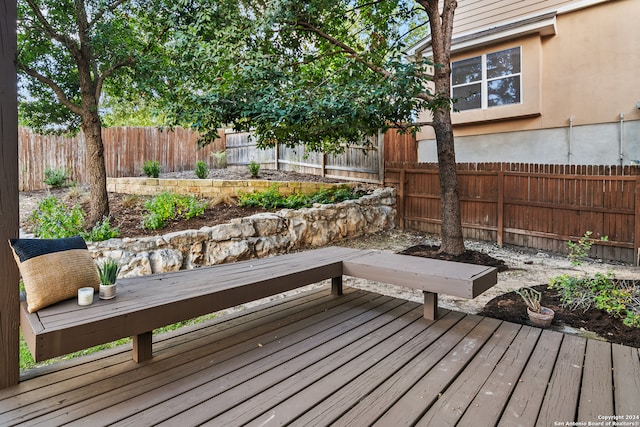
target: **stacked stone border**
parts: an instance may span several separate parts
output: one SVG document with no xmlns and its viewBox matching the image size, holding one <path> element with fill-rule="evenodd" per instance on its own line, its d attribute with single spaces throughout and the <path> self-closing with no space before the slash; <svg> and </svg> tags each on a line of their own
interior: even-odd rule
<svg viewBox="0 0 640 427">
<path fill-rule="evenodd" d="M 324 246 L 343 239 L 356 237 L 394 228 L 396 219 L 396 192 L 394 188 L 378 188 L 370 194 L 355 200 L 350 200 L 335 204 L 317 204 L 312 207 L 297 210 L 285 209 L 232 220 L 228 223 L 194 230 L 181 231 L 153 237 L 112 239 L 101 242 L 88 243 L 92 256 L 98 260 L 109 258 L 118 260 L 122 263 L 121 277 L 128 277 L 168 272 L 285 253 L 297 250 Z M 324 188 L 326 183 L 305 183 L 299 187 L 286 182 L 288 188 Z M 179 186 L 175 188 L 185 188 L 187 194 L 203 194 L 189 185 Z M 153 195 L 164 190 L 155 185 Z M 239 184 L 248 193 L 252 187 Z M 154 182 L 143 178 L 134 181 Z M 161 180 L 156 181 L 194 181 L 190 180 Z M 134 183 L 127 191 L 134 191 Z M 265 181 L 268 187 L 273 181 Z M 146 189 L 153 188 L 149 184 Z"/>
<path fill-rule="evenodd" d="M 230 180 L 196 179 L 151 178 L 141 177 L 130 177 L 126 178 L 107 178 L 107 191 L 116 193 L 146 195 L 155 195 L 164 192 L 171 192 L 184 195 L 192 194 L 210 198 L 221 197 L 236 197 L 239 192 L 250 193 L 257 191 L 263 191 L 275 185 L 283 195 L 298 193 L 308 194 L 323 189 L 338 186 L 357 186 L 357 183 L 334 183 L 312 182 L 253 180 Z"/>
</svg>

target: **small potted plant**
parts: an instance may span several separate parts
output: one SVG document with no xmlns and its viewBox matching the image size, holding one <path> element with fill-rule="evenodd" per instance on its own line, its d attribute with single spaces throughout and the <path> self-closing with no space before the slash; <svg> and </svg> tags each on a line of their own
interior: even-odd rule
<svg viewBox="0 0 640 427">
<path fill-rule="evenodd" d="M 514 291 L 521 296 L 527 306 L 527 313 L 532 324 L 539 327 L 546 327 L 550 326 L 554 317 L 554 311 L 541 305 L 541 293 L 529 287 L 525 287 Z"/>
<path fill-rule="evenodd" d="M 119 263 L 115 260 L 107 259 L 101 265 L 97 265 L 98 273 L 100 279 L 99 298 L 102 299 L 113 299 L 116 295 L 116 282 L 120 269 Z"/>
</svg>

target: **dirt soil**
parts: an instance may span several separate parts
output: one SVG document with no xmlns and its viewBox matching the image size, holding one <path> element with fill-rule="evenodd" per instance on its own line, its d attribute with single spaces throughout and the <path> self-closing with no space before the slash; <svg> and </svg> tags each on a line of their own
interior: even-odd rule
<svg viewBox="0 0 640 427">
<path fill-rule="evenodd" d="M 520 297 L 511 290 L 526 286 L 530 286 L 542 291 L 542 303 L 557 312 L 551 328 L 560 331 L 640 347 L 640 330 L 627 327 L 619 320 L 597 310 L 570 312 L 561 308 L 554 291 L 546 290 L 546 284 L 550 278 L 564 273 L 578 275 L 612 271 L 620 280 L 637 278 L 638 268 L 620 263 L 609 263 L 599 260 L 590 260 L 579 268 L 572 266 L 566 256 L 518 247 L 499 247 L 492 242 L 466 241 L 467 252 L 458 261 L 498 267 L 498 284 L 478 297 L 472 300 L 439 295 L 439 303 L 441 307 L 469 313 L 474 313 L 528 325 L 525 306 Z M 152 232 L 142 229 L 142 208 L 145 197 L 109 193 L 111 211 L 115 220 L 111 223 L 121 228 L 122 237 L 152 236 L 187 229 L 194 229 L 226 222 L 233 218 L 243 217 L 265 210 L 253 208 L 240 208 L 233 204 L 213 202 L 203 216 L 187 221 L 178 221 L 159 231 Z M 336 242 L 336 245 L 360 248 L 376 249 L 395 253 L 402 252 L 416 256 L 437 257 L 438 237 L 418 232 L 398 230 L 389 231 Z M 20 210 L 21 226 L 26 233 L 30 228 L 27 218 L 45 196 L 54 195 L 70 204 L 88 204 L 88 194 L 87 189 L 63 189 L 57 190 L 20 193 Z M 347 277 L 344 284 L 400 298 L 421 302 L 423 296 L 417 291 L 386 284 Z M 262 179 L 281 180 L 310 180 L 336 182 L 319 177 L 271 171 L 264 171 Z M 221 179 L 248 179 L 248 173 L 227 171 L 223 176 L 209 176 Z M 163 176 L 190 178 L 196 177 L 191 171 Z"/>
</svg>

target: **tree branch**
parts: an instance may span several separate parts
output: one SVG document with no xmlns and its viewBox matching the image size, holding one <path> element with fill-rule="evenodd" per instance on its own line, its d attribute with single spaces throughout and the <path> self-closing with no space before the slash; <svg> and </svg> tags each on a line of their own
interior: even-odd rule
<svg viewBox="0 0 640 427">
<path fill-rule="evenodd" d="M 355 60 L 366 66 L 368 68 L 386 78 L 388 78 L 392 76 L 390 72 L 379 66 L 365 59 L 354 49 L 337 39 L 331 36 L 308 22 L 298 21 L 294 25 L 302 29 L 313 33 L 326 40 L 331 44 L 341 49 Z"/>
<path fill-rule="evenodd" d="M 107 69 L 100 75 L 96 79 L 95 97 L 98 99 L 100 98 L 103 85 L 105 80 L 109 77 L 116 71 L 120 68 L 133 65 L 135 61 L 131 58 L 126 59 L 128 60 L 118 62 L 118 63 L 114 64 Z"/>
<path fill-rule="evenodd" d="M 108 12 L 114 11 L 117 7 L 126 2 L 128 0 L 118 0 L 110 4 L 104 9 L 98 11 L 94 16 L 92 20 L 88 22 L 88 26 L 89 28 L 93 26 L 96 22 L 100 20 L 105 13 Z"/>
<path fill-rule="evenodd" d="M 17 62 L 17 66 L 23 71 L 27 74 L 33 77 L 44 84 L 50 87 L 54 92 L 58 100 L 62 105 L 66 106 L 69 110 L 78 115 L 81 115 L 82 109 L 78 106 L 70 101 L 66 96 L 60 87 L 53 81 L 45 76 L 41 74 L 37 71 L 30 68 L 19 62 Z"/>
<path fill-rule="evenodd" d="M 50 37 L 66 46 L 73 52 L 77 51 L 77 47 L 74 41 L 65 35 L 58 33 L 43 15 L 38 6 L 33 0 L 25 0 L 35 15 L 38 22 L 42 25 L 44 30 Z"/>
</svg>

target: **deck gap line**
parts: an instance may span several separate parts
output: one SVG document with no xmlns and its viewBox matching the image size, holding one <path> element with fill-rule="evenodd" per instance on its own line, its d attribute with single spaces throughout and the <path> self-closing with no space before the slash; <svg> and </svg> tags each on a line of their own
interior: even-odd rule
<svg viewBox="0 0 640 427">
<path fill-rule="evenodd" d="M 299 322 L 308 322 L 310 325 L 304 326 L 293 324 L 286 325 L 276 329 L 272 329 L 259 336 L 251 338 L 250 342 L 243 340 L 232 347 L 246 347 L 247 349 L 237 354 L 233 354 L 233 348 L 222 349 L 222 352 L 231 353 L 229 357 L 219 361 L 213 365 L 208 365 L 203 368 L 199 368 L 201 359 L 209 359 L 214 356 L 211 354 L 207 354 L 189 363 L 198 369 L 183 375 L 178 372 L 173 376 L 180 374 L 177 380 L 172 380 L 168 382 L 165 378 L 157 379 L 157 375 L 152 375 L 142 380 L 152 383 L 150 388 L 148 385 L 144 391 L 137 390 L 141 387 L 136 388 L 136 397 L 141 394 L 148 395 L 151 390 L 159 391 L 159 390 L 170 386 L 175 387 L 175 383 L 185 383 L 185 393 L 201 386 L 199 382 L 193 382 L 187 381 L 192 377 L 199 375 L 203 372 L 213 368 L 213 366 L 223 366 L 232 364 L 232 360 L 242 357 L 247 357 L 251 358 L 242 366 L 236 367 L 226 371 L 217 373 L 211 381 L 218 380 L 225 376 L 249 367 L 261 361 L 268 354 L 263 354 L 259 357 L 255 354 L 256 348 L 252 341 L 268 342 L 264 336 L 269 336 L 279 329 L 291 329 L 289 333 L 278 334 L 278 338 L 273 340 L 280 340 L 284 337 L 292 335 L 301 335 L 300 337 L 296 338 L 297 342 L 306 340 L 308 335 L 301 336 L 303 332 L 308 332 L 307 330 L 313 322 L 304 318 Z M 366 301 L 361 304 L 371 304 L 375 306 L 386 303 L 390 304 L 394 302 L 392 298 L 370 295 L 375 297 L 366 302 Z M 326 312 L 322 311 L 313 316 L 323 316 L 325 322 L 336 326 L 340 321 L 340 317 L 335 313 L 328 316 Z M 350 310 L 345 310 L 342 316 L 347 316 L 347 320 L 361 316 L 368 311 L 352 313 Z M 116 405 L 111 407 L 107 414 L 97 414 L 97 420 L 101 420 L 109 415 L 116 416 L 114 411 L 110 410 L 119 407 Z M 121 406 L 131 405 L 136 402 L 135 397 L 133 397 L 121 402 L 117 404 Z M 151 407 L 156 406 L 173 398 L 171 397 L 160 402 L 152 403 Z M 272 350 L 275 354 L 284 348 L 287 348 L 294 344 L 289 344 L 284 347 Z M 128 420 L 120 419 L 121 423 L 132 421 L 131 416 Z M 86 401 L 76 405 L 78 406 L 86 405 Z M 120 390 L 114 389 L 113 393 L 120 393 Z M 174 371 L 179 371 L 183 368 L 178 368 Z M 327 329 L 327 327 L 319 326 L 321 328 Z M 131 384 L 131 387 L 138 384 Z M 199 377 L 198 381 L 203 380 Z M 352 310 L 357 307 L 351 307 Z M 264 345 L 263 349 L 268 347 Z M 69 411 L 68 407 L 65 412 Z"/>
<path fill-rule="evenodd" d="M 345 305 L 340 299 L 330 299 L 322 306 L 316 308 L 316 311 L 311 313 L 302 313 L 304 316 L 299 319 L 299 321 L 304 321 L 310 317 L 319 316 L 326 316 L 326 310 L 322 310 L 323 306 L 335 304 L 333 308 L 340 307 L 340 312 L 344 312 L 357 307 Z M 66 390 L 62 395 L 58 394 L 53 395 L 34 403 L 41 405 L 45 404 L 47 399 L 57 401 L 61 399 L 60 396 L 71 393 L 75 390 L 85 387 L 91 387 L 95 389 L 96 383 L 89 384 L 82 384 L 72 390 Z M 291 322 L 283 324 L 278 323 L 278 321 L 273 321 L 275 322 L 263 325 L 265 331 L 262 335 L 271 334 L 275 330 L 287 327 Z M 187 349 L 185 349 L 181 354 L 169 354 L 163 360 L 163 355 L 159 355 L 154 358 L 156 365 L 159 363 L 170 364 L 172 360 L 183 356 Z M 114 376 L 107 376 L 98 382 L 106 385 L 113 382 L 117 382 L 129 373 L 127 372 L 122 372 Z M 371 294 L 369 301 L 374 300 L 392 300 L 392 298 L 379 296 L 381 295 Z M 203 355 L 192 360 L 188 363 L 195 364 L 200 359 L 211 357 L 209 354 Z M 140 378 L 137 382 L 148 380 L 155 375 L 147 375 Z M 231 352 L 228 347 L 221 347 L 217 352 Z M 206 347 L 202 347 L 197 350 L 201 353 L 207 351 Z M 76 405 L 80 402 L 86 402 L 86 398 L 72 404 Z M 368 299 L 363 296 L 364 301 L 360 304 L 366 304 Z M 133 372 L 138 372 L 137 365 L 131 365 L 135 368 Z M 20 408 L 21 412 L 25 410 L 26 406 Z M 218 343 L 216 342 L 210 344 L 215 346 Z M 223 340 L 229 341 L 230 337 L 227 338 Z M 42 415 L 33 415 L 32 418 L 38 416 Z M 358 312 L 352 315 L 357 316 Z M 200 340 L 197 337 L 195 341 Z M 223 344 L 228 346 L 230 344 Z M 16 398 L 20 396 L 13 396 Z M 42 412 L 37 410 L 35 412 Z M 280 319 L 282 322 L 284 319 Z"/>
<path fill-rule="evenodd" d="M 374 356 L 381 356 L 379 360 L 371 363 L 376 364 L 384 359 L 384 345 L 390 340 L 409 341 L 424 329 L 425 325 L 421 326 L 417 323 L 422 322 L 422 307 L 416 303 L 406 302 L 411 304 L 414 308 L 400 316 L 396 316 L 388 322 L 377 327 L 378 335 L 375 341 L 368 342 L 364 341 L 364 345 L 358 343 L 370 336 L 375 336 L 375 331 L 366 335 L 357 338 L 344 349 L 354 347 L 354 351 L 349 351 L 347 356 L 340 363 L 329 366 L 325 374 L 302 387 L 293 395 L 277 403 L 275 407 L 289 405 L 292 398 L 300 400 L 305 393 L 315 393 L 310 391 L 320 383 L 329 381 L 352 364 L 357 364 L 348 372 L 351 377 L 360 369 L 364 369 L 365 364 L 356 362 L 360 357 L 371 361 Z M 252 424 L 259 422 L 256 418 L 273 410 L 272 406 L 248 421 Z M 407 329 L 409 335 L 406 339 L 400 336 L 400 332 Z M 301 372 L 311 367 L 307 366 Z"/>
<path fill-rule="evenodd" d="M 91 371 L 77 373 L 70 376 L 68 374 L 71 370 L 76 369 L 85 364 L 89 364 L 96 360 L 109 358 L 118 353 L 127 353 L 131 351 L 131 342 L 123 345 L 101 351 L 93 354 L 72 359 L 59 361 L 49 365 L 34 368 L 21 374 L 21 381 L 32 380 L 38 379 L 45 376 L 55 374 L 63 378 L 59 381 L 66 381 L 75 376 L 81 376 Z M 252 314 L 248 313 L 236 312 L 238 313 L 230 313 L 228 319 L 224 319 L 223 322 L 239 320 L 236 318 Z M 45 377 L 43 387 L 50 386 L 52 383 L 51 377 Z M 325 289 L 310 290 L 313 294 L 318 293 L 318 294 L 329 291 Z M 126 363 L 130 358 L 130 354 L 125 354 L 121 363 Z M 260 312 L 259 307 L 253 307 L 246 309 L 256 312 Z M 330 297 L 330 295 L 320 295 L 317 299 Z M 69 364 L 65 367 L 60 370 L 60 364 Z M 34 387 L 20 392 L 26 392 L 39 387 Z M 286 300 L 277 300 L 282 303 L 286 303 Z M 35 385 L 35 382 L 30 382 L 29 386 Z M 68 373 L 62 374 L 65 369 Z M 167 333 L 178 332 L 178 330 Z M 208 327 L 203 324 L 203 328 Z M 190 325 L 185 328 L 187 328 L 194 325 Z M 53 382 L 59 382 L 55 380 Z M 162 340 L 156 341 L 161 342 Z M 95 357 L 95 359 L 90 358 Z"/>
<path fill-rule="evenodd" d="M 416 363 L 417 359 L 424 360 L 424 353 L 431 355 L 441 347 L 439 341 L 449 336 L 463 324 L 473 322 L 474 317 L 451 311 L 434 322 L 424 326 L 420 332 L 400 346 L 389 352 L 386 356 L 370 367 L 360 375 L 342 385 L 311 408 L 298 416 L 295 420 L 294 425 L 320 424 L 333 424 L 356 406 L 374 394 L 378 388 L 409 366 Z M 346 404 L 344 396 L 349 396 L 350 403 Z M 461 340 L 467 334 L 461 334 L 457 342 Z M 362 387 L 362 382 L 366 382 L 366 391 Z M 479 316 L 475 321 L 474 325 L 480 322 Z M 442 330 L 436 330 L 437 325 L 442 326 Z M 432 363 L 434 367 L 439 359 Z M 355 393 L 351 390 L 355 388 Z"/>
<path fill-rule="evenodd" d="M 437 402 L 444 391 L 448 389 L 461 373 L 474 361 L 476 356 L 483 350 L 487 342 L 495 339 L 495 333 L 505 322 L 496 319 L 484 318 L 472 328 L 472 329 L 435 364 L 433 368 L 424 374 L 391 405 L 373 421 L 372 425 L 379 425 L 383 426 L 387 423 L 386 418 L 395 418 L 394 413 L 404 406 L 403 402 L 407 400 L 407 396 L 414 397 L 418 394 L 418 388 L 422 388 L 428 382 L 430 386 L 437 380 L 437 392 L 433 393 L 429 400 L 424 400 L 420 403 L 425 407 L 412 422 L 414 425 Z M 451 358 L 460 353 L 464 356 L 455 356 L 460 358 L 460 365 L 455 367 L 455 371 L 452 375 L 445 378 L 437 378 L 439 372 L 436 368 L 444 363 L 448 363 Z M 465 354 L 465 348 L 469 343 L 479 344 Z"/>
<path fill-rule="evenodd" d="M 338 334 L 332 337 L 320 346 L 316 345 L 296 357 L 297 361 L 301 365 L 290 372 L 281 372 L 283 364 L 270 368 L 268 372 L 263 372 L 259 375 L 275 375 L 274 379 L 267 384 L 258 384 L 254 387 L 249 380 L 237 385 L 248 389 L 243 393 L 236 397 L 218 394 L 207 399 L 202 399 L 197 405 L 186 408 L 182 415 L 165 420 L 169 424 L 174 424 L 180 421 L 181 416 L 192 422 L 197 414 L 200 421 L 205 422 L 213 416 L 204 406 L 210 407 L 215 399 L 227 401 L 233 397 L 234 406 L 241 405 L 250 398 L 265 392 L 281 382 L 297 375 L 308 368 L 307 363 L 303 364 L 305 355 L 311 355 L 312 362 L 316 367 L 318 362 L 333 362 L 330 356 L 347 348 L 354 347 L 353 351 L 348 355 L 341 356 L 352 360 L 367 351 L 370 347 L 376 345 L 380 338 L 368 343 L 369 347 L 359 347 L 355 344 L 362 341 L 375 334 L 381 327 L 394 331 L 384 333 L 388 336 L 399 328 L 393 324 L 398 322 L 398 317 L 401 313 L 405 318 L 410 312 L 415 319 L 420 318 L 419 305 L 410 301 L 396 300 L 402 302 L 394 308 L 377 316 L 369 318 L 366 322 L 354 329 L 349 329 L 349 334 L 341 333 L 337 329 Z M 335 369 L 331 364 L 329 373 Z M 254 382 L 259 376 L 249 379 Z M 223 414 L 226 410 L 214 415 L 216 416 Z M 238 389 L 239 394 L 243 389 Z"/>
</svg>

